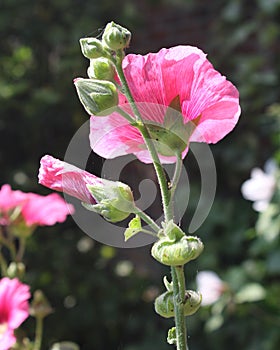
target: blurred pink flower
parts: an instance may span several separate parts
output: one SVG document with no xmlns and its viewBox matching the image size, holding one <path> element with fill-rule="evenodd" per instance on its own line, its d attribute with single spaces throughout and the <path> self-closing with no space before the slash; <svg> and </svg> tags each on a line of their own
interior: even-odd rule
<svg viewBox="0 0 280 350">
<path fill-rule="evenodd" d="M 6 224 L 9 224 L 9 215 L 13 210 L 18 209 L 22 218 L 27 226 L 36 225 L 45 226 L 43 225 L 51 226 L 58 222 L 64 222 L 69 214 L 73 213 L 74 209 L 73 206 L 69 205 L 57 194 L 52 194 L 44 196 L 33 193 L 26 193 L 18 190 L 14 191 L 11 189 L 10 185 L 6 184 L 2 186 L 0 193 L 0 212 L 1 222 L 6 221 Z"/>
<path fill-rule="evenodd" d="M 0 350 L 8 350 L 16 341 L 14 334 L 14 330 L 18 328 L 24 321 L 29 315 L 29 310 L 28 300 L 30 297 L 29 286 L 21 283 L 18 279 L 4 278 L 0 280 Z"/>
<path fill-rule="evenodd" d="M 213 67 L 201 50 L 191 46 L 179 46 L 168 49 L 162 49 L 157 53 L 150 53 L 145 56 L 132 54 L 126 56 L 123 62 L 124 73 L 135 101 L 141 112 L 143 118 L 162 125 L 167 108 L 178 98 L 182 114 L 184 125 L 191 121 L 194 128 L 189 140 L 185 140 L 187 145 L 183 157 L 187 152 L 189 141 L 215 143 L 219 141 L 233 129 L 237 122 L 240 114 L 239 95 L 236 87 L 217 71 Z M 152 162 L 140 132 L 122 117 L 115 112 L 105 118 L 92 116 L 90 121 L 91 125 L 90 136 L 91 147 L 93 151 L 105 158 L 112 158 L 131 153 L 135 155 L 142 161 L 146 163 Z M 119 98 L 119 106 L 129 112 L 129 109 L 126 98 L 120 93 Z M 161 156 L 162 163 L 171 163 L 175 161 L 175 157 Z"/>
<path fill-rule="evenodd" d="M 83 202 L 90 204 L 96 203 L 94 199 L 90 193 L 86 185 L 93 185 L 102 184 L 103 180 L 93 175 L 70 164 L 54 158 L 50 155 L 46 155 L 41 159 L 39 173 L 39 183 L 49 188 L 57 191 L 64 192 L 70 195 L 79 199 Z"/>
<path fill-rule="evenodd" d="M 197 274 L 197 275 L 196 279 L 198 288 L 198 290 L 202 295 L 202 301 L 201 305 L 210 305 L 214 303 L 218 300 L 225 289 L 225 284 L 214 271 L 202 271 Z"/>
</svg>

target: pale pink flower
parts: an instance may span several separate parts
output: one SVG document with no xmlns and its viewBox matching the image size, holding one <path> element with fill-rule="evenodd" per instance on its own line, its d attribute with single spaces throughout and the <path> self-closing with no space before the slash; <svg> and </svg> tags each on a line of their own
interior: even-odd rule
<svg viewBox="0 0 280 350">
<path fill-rule="evenodd" d="M 0 350 L 8 350 L 16 341 L 14 334 L 14 330 L 18 328 L 25 320 L 29 315 L 29 310 L 28 300 L 30 296 L 29 286 L 21 283 L 17 278 L 13 279 L 5 278 L 0 279 Z"/>
<path fill-rule="evenodd" d="M 99 185 L 103 183 L 103 180 L 92 174 L 84 170 L 82 170 L 70 164 L 54 158 L 50 155 L 46 155 L 41 159 L 39 173 L 39 183 L 51 189 L 58 191 L 63 192 L 79 199 L 83 202 L 90 204 L 97 203 L 89 191 L 86 185 Z"/>
<path fill-rule="evenodd" d="M 198 288 L 198 290 L 202 295 L 202 301 L 201 305 L 210 305 L 214 303 L 218 300 L 225 289 L 225 284 L 214 271 L 202 271 L 197 274 L 197 275 L 196 279 Z"/>
<path fill-rule="evenodd" d="M 237 122 L 240 114 L 239 95 L 236 87 L 217 71 L 213 67 L 201 50 L 195 47 L 187 46 L 179 46 L 168 49 L 162 49 L 157 53 L 150 53 L 145 56 L 131 54 L 126 56 L 123 62 L 124 73 L 135 101 L 142 113 L 142 117 L 147 121 L 163 124 L 164 116 L 169 105 L 178 97 L 184 124 L 191 122 L 195 128 L 191 135 L 189 140 L 184 140 L 187 145 L 182 156 L 186 155 L 189 142 L 197 142 L 216 143 L 229 133 L 233 129 Z M 150 163 L 151 159 L 147 150 L 140 132 L 116 112 L 106 117 L 91 117 L 90 143 L 92 150 L 104 158 L 112 158 L 131 153 L 135 155 L 143 162 Z M 119 97 L 119 106 L 130 111 L 125 97 L 120 92 Z M 171 163 L 175 161 L 175 157 L 160 156 L 163 163 Z"/>
<path fill-rule="evenodd" d="M 10 185 L 6 184 L 2 186 L 0 193 L 0 214 L 2 221 L 5 220 L 7 225 L 9 224 L 10 214 L 13 210 L 18 210 L 22 218 L 27 226 L 35 225 L 48 226 L 53 225 L 58 222 L 64 222 L 69 214 L 73 213 L 74 208 L 70 205 L 67 205 L 65 201 L 57 194 L 52 194 L 44 196 L 33 193 L 27 193 L 17 190 L 15 191 L 11 189 Z"/>
<path fill-rule="evenodd" d="M 276 164 L 272 161 L 267 161 L 264 168 L 265 171 L 259 168 L 253 168 L 251 172 L 251 178 L 247 180 L 242 184 L 241 189 L 242 194 L 244 198 L 248 200 L 253 201 L 253 209 L 259 212 L 262 212 L 266 210 L 275 192 L 276 188 L 276 173 L 277 169 Z"/>
</svg>

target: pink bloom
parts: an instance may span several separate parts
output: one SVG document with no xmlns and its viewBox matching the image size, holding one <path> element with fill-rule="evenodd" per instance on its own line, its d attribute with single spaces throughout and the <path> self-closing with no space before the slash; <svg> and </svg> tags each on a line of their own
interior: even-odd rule
<svg viewBox="0 0 280 350">
<path fill-rule="evenodd" d="M 14 334 L 14 330 L 18 328 L 29 315 L 28 308 L 29 310 L 28 300 L 30 297 L 29 286 L 23 284 L 17 279 L 4 278 L 0 280 L 0 350 L 8 350 L 16 341 Z"/>
<path fill-rule="evenodd" d="M 86 185 L 96 185 L 104 183 L 101 179 L 91 174 L 72 165 L 54 158 L 52 156 L 46 155 L 41 160 L 39 172 L 39 183 L 49 188 L 57 191 L 64 192 L 70 195 L 79 199 L 83 202 L 90 204 L 94 204 L 96 202 L 90 193 Z"/>
<path fill-rule="evenodd" d="M 10 185 L 6 184 L 2 186 L 0 193 L 0 216 L 9 224 L 9 213 L 13 210 L 17 208 L 19 209 L 22 218 L 27 226 L 36 225 L 46 225 L 48 226 L 53 225 L 57 222 L 65 222 L 67 215 L 73 213 L 74 208 L 66 203 L 58 194 L 51 194 L 46 196 L 42 196 L 34 193 L 26 193 L 18 190 L 14 191 L 11 189 Z"/>
<path fill-rule="evenodd" d="M 185 140 L 188 146 L 189 141 L 215 143 L 219 141 L 233 129 L 237 122 L 240 114 L 239 95 L 235 86 L 215 70 L 202 51 L 197 48 L 189 46 L 178 46 L 168 49 L 163 49 L 156 53 L 151 53 L 145 56 L 131 54 L 126 56 L 123 62 L 124 73 L 135 101 L 142 113 L 142 117 L 147 121 L 155 122 L 162 125 L 167 108 L 178 96 L 184 124 L 191 122 L 195 128 L 191 135 L 189 140 Z M 103 118 L 92 116 L 91 121 L 90 140 L 92 149 L 98 154 L 106 158 L 110 158 L 131 153 L 136 155 L 142 162 L 149 163 L 151 160 L 140 132 L 117 113 L 113 112 L 110 116 Z M 119 94 L 120 108 L 130 111 L 124 95 Z M 174 163 L 174 157 L 161 156 L 162 163 Z M 183 155 L 187 153 L 187 145 Z"/>
<path fill-rule="evenodd" d="M 198 290 L 202 295 L 202 301 L 201 305 L 210 305 L 214 303 L 218 300 L 225 289 L 225 283 L 219 278 L 217 274 L 211 271 L 202 271 L 198 273 L 196 280 L 197 280 Z"/>
</svg>

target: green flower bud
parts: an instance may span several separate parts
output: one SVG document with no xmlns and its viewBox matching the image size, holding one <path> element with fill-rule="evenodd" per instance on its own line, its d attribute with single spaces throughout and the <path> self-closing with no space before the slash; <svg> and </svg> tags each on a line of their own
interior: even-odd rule
<svg viewBox="0 0 280 350">
<path fill-rule="evenodd" d="M 173 292 L 171 291 L 167 291 L 156 298 L 155 301 L 154 305 L 156 313 L 165 318 L 175 317 L 174 316 L 174 309 Z"/>
<path fill-rule="evenodd" d="M 110 61 L 109 59 L 101 57 L 101 58 L 90 60 L 90 65 L 87 72 L 89 77 L 89 78 L 93 79 L 106 80 L 113 81 L 114 79 L 115 73 L 115 69 L 113 65 Z"/>
<path fill-rule="evenodd" d="M 200 306 L 202 301 L 202 297 L 201 293 L 190 290 L 187 290 L 185 296 L 184 310 L 184 314 L 185 316 L 189 316 L 193 314 L 198 310 Z"/>
<path fill-rule="evenodd" d="M 12 279 L 13 278 L 17 277 L 20 279 L 22 279 L 24 277 L 25 271 L 25 265 L 21 262 L 11 262 L 8 267 L 7 272 L 7 276 Z"/>
<path fill-rule="evenodd" d="M 80 39 L 80 42 L 81 50 L 84 56 L 89 59 L 93 59 L 101 57 L 105 54 L 105 51 L 101 41 L 95 38 L 94 38 L 88 37 L 90 38 L 84 38 Z"/>
<path fill-rule="evenodd" d="M 53 344 L 50 350 L 78 350 L 81 348 L 75 343 L 67 341 L 62 341 L 64 342 L 61 342 Z"/>
<path fill-rule="evenodd" d="M 111 108 L 118 105 L 118 94 L 117 89 L 114 83 L 107 81 L 90 79 L 76 78 L 74 82 L 79 98 L 86 111 L 91 115 L 105 116 L 108 115 L 106 111 Z M 111 113 L 111 111 L 108 112 Z"/>
<path fill-rule="evenodd" d="M 82 203 L 88 210 L 91 210 L 103 216 L 106 220 L 114 223 L 119 222 L 125 219 L 132 213 L 135 211 L 134 201 L 132 192 L 129 186 L 120 182 L 116 182 L 102 179 L 102 184 L 94 185 L 87 185 L 88 189 L 98 204 L 92 204 Z"/>
<path fill-rule="evenodd" d="M 186 236 L 182 230 L 172 221 L 169 221 L 164 228 L 164 236 L 159 239 L 153 246 L 151 252 L 152 256 L 157 260 L 163 264 L 170 266 L 176 266 L 183 265 L 190 261 L 196 259 L 200 255 L 203 250 L 203 244 L 198 237 L 190 236 Z"/>
<path fill-rule="evenodd" d="M 155 311 L 161 316 L 165 318 L 167 318 L 174 317 L 175 313 L 173 294 L 173 292 L 171 291 L 167 291 L 156 298 L 155 303 Z M 199 308 L 202 300 L 202 296 L 201 294 L 191 290 L 187 290 L 185 293 L 185 299 L 183 304 L 184 306 L 184 314 L 185 316 L 189 316 L 195 313 Z"/>
<path fill-rule="evenodd" d="M 131 37 L 131 33 L 125 28 L 113 22 L 111 22 L 107 24 L 102 37 L 102 41 L 106 44 L 108 48 L 115 51 L 118 50 L 123 49 L 129 46 L 130 41 Z"/>
</svg>

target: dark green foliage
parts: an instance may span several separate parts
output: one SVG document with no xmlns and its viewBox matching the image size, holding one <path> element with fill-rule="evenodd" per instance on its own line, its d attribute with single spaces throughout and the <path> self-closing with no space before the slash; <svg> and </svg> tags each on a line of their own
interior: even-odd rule
<svg viewBox="0 0 280 350">
<path fill-rule="evenodd" d="M 129 28 L 132 33 L 130 52 L 157 51 L 160 47 L 181 44 L 197 45 L 206 51 L 211 62 L 238 87 L 241 96 L 242 116 L 234 132 L 212 148 L 218 173 L 217 196 L 209 216 L 197 233 L 205 243 L 205 250 L 198 260 L 192 263 L 186 268 L 188 288 L 195 288 L 194 280 L 198 270 L 214 270 L 229 286 L 234 296 L 247 283 L 257 283 L 266 290 L 265 299 L 253 302 L 237 303 L 231 300 L 220 307 L 203 309 L 188 319 L 190 350 L 238 349 L 251 350 L 276 350 L 280 349 L 279 264 L 279 232 L 270 242 L 265 234 L 259 234 L 254 228 L 258 216 L 241 196 L 240 187 L 254 166 L 262 167 L 265 161 L 273 156 L 280 161 L 280 117 L 279 104 L 280 45 L 280 2 L 265 0 L 247 1 L 243 0 L 185 1 L 115 1 L 47 0 L 2 0 L 0 6 L 1 49 L 0 54 L 0 100 L 1 104 L 0 145 L 1 183 L 10 183 L 14 189 L 44 193 L 50 192 L 37 184 L 38 163 L 41 156 L 47 153 L 62 159 L 72 135 L 88 118 L 78 100 L 72 81 L 77 76 L 86 77 L 86 61 L 80 52 L 79 39 L 87 35 L 98 36 L 106 23 L 113 20 Z M 152 295 L 163 291 L 161 278 L 169 269 L 160 269 L 158 263 L 149 258 L 148 248 L 140 248 L 141 256 L 134 250 L 125 251 L 106 248 L 97 243 L 85 253 L 77 251 L 77 243 L 85 237 L 70 218 L 68 223 L 50 228 L 39 228 L 29 242 L 26 258 L 28 272 L 26 281 L 36 288 L 42 288 L 55 309 L 55 313 L 47 318 L 43 350 L 47 349 L 54 341 L 71 340 L 81 345 L 81 350 L 109 349 L 140 350 L 164 350 L 172 347 L 165 342 L 168 330 L 172 325 L 172 321 L 163 320 L 153 312 Z M 192 199 L 182 223 L 186 230 L 199 193 L 199 174 L 190 154 L 184 161 L 190 177 Z M 132 261 L 134 268 L 131 273 L 123 277 L 116 273 L 116 265 L 127 259 Z M 32 337 L 33 319 L 24 323 L 28 336 Z M 100 159 L 95 156 L 95 174 L 100 171 Z"/>
</svg>

